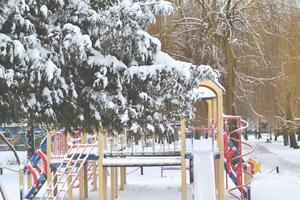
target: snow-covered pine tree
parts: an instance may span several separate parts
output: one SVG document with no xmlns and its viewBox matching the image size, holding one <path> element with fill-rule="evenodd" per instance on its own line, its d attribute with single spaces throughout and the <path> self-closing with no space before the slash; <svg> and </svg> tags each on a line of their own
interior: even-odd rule
<svg viewBox="0 0 300 200">
<path fill-rule="evenodd" d="M 170 15 L 174 9 L 169 2 L 162 0 L 67 0 L 33 0 L 29 1 L 21 0 L 8 0 L 15 5 L 24 4 L 27 10 L 21 14 L 30 24 L 35 33 L 34 35 L 43 52 L 47 52 L 47 57 L 42 58 L 50 59 L 60 72 L 63 78 L 58 78 L 60 84 L 57 88 L 64 88 L 63 92 L 64 98 L 62 103 L 55 108 L 56 117 L 61 126 L 68 128 L 98 126 L 100 119 L 103 126 L 118 131 L 126 125 L 134 129 L 138 128 L 154 130 L 153 127 L 164 129 L 161 123 L 166 120 L 162 113 L 165 109 L 183 113 L 185 109 L 186 93 L 204 79 L 215 79 L 217 75 L 209 66 L 195 66 L 191 64 L 176 61 L 161 51 L 160 41 L 148 34 L 147 30 L 151 24 L 155 23 L 156 16 L 165 15 Z"/>
<path fill-rule="evenodd" d="M 27 122 L 28 126 L 28 131 L 27 135 L 28 141 L 28 156 L 30 157 L 34 151 L 34 127 L 38 124 L 50 124 L 55 123 L 56 119 L 54 110 L 55 106 L 61 102 L 64 96 L 64 80 L 60 76 L 61 70 L 56 66 L 52 60 L 51 52 L 43 42 L 40 37 L 37 26 L 33 23 L 34 21 L 32 14 L 33 12 L 24 0 L 6 0 L 0 2 L 0 64 L 1 110 L 5 111 L 0 115 L 5 117 L 1 122 Z"/>
</svg>

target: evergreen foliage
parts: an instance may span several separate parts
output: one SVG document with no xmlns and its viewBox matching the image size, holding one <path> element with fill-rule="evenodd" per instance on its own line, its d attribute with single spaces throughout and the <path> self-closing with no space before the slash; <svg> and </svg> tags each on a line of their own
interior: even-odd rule
<svg viewBox="0 0 300 200">
<path fill-rule="evenodd" d="M 153 130 L 154 126 L 163 132 L 166 128 L 161 124 L 166 120 L 162 112 L 167 111 L 181 112 L 188 111 L 186 93 L 205 79 L 217 79 L 217 74 L 208 66 L 197 66 L 187 63 L 177 61 L 161 51 L 160 41 L 146 32 L 149 26 L 155 22 L 156 17 L 170 15 L 174 8 L 169 2 L 162 0 L 55 0 L 3 0 L 0 5 L 0 110 L 7 114 L 7 119 L 1 114 L 1 121 L 5 123 L 9 120 L 28 119 L 67 128 L 87 127 L 98 126 L 100 120 L 105 127 L 109 127 L 116 131 L 121 131 L 124 126 L 130 126 L 134 132 L 139 128 Z"/>
</svg>

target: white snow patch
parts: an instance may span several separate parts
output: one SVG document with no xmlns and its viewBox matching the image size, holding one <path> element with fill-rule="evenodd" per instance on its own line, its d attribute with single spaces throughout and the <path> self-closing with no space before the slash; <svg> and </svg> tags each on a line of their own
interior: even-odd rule
<svg viewBox="0 0 300 200">
<path fill-rule="evenodd" d="M 46 19 L 48 15 L 48 9 L 46 5 L 42 5 L 40 8 L 40 10 L 42 14 Z"/>
</svg>

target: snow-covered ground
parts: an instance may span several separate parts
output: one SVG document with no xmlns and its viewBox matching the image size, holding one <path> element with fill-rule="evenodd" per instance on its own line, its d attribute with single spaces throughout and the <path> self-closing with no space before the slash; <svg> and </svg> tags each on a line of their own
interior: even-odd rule
<svg viewBox="0 0 300 200">
<path fill-rule="evenodd" d="M 17 164 L 16 159 L 12 151 L 0 151 L 0 168 L 2 165 L 2 167 L 4 166 Z M 23 151 L 18 151 L 17 153 L 18 153 L 19 158 L 23 164 L 24 163 L 26 162 L 27 152 Z"/>
<path fill-rule="evenodd" d="M 256 175 L 254 178 L 252 186 L 252 199 L 257 200 L 285 200 L 300 200 L 300 149 L 295 150 L 288 147 L 283 146 L 282 138 L 279 138 L 279 142 L 274 142 L 274 141 L 270 144 L 265 142 L 268 136 L 266 134 L 261 140 L 257 140 L 253 139 L 250 143 L 255 146 L 254 158 L 262 164 L 261 173 Z M 279 174 L 277 174 L 275 169 L 278 165 L 279 169 Z"/>
<path fill-rule="evenodd" d="M 274 142 L 268 145 L 265 141 L 268 136 L 264 136 L 261 140 L 257 140 L 250 136 L 250 142 L 256 149 L 253 157 L 262 164 L 262 172 L 254 177 L 252 185 L 252 200 L 299 200 L 300 192 L 300 150 L 296 150 L 283 146 L 282 141 Z M 125 191 L 118 191 L 118 200 L 151 200 L 155 199 L 172 200 L 180 200 L 180 170 L 175 170 L 165 171 L 162 178 L 160 174 L 160 167 L 144 168 L 144 175 L 140 175 L 140 170 L 137 168 L 127 168 L 128 177 Z M 4 175 L 0 176 L 0 183 L 6 194 L 8 200 L 18 200 L 18 176 L 15 172 L 4 169 Z M 188 199 L 192 200 L 193 197 L 192 186 L 188 184 Z M 97 199 L 97 192 L 89 192 L 89 199 Z M 226 199 L 228 200 L 235 199 L 226 193 Z M 281 173 L 277 174 L 275 169 L 277 165 Z M 110 199 L 110 190 L 108 186 L 108 199 Z M 78 191 L 75 190 L 73 195 L 78 196 Z M 0 159 L 4 159 L 5 156 L 0 155 Z M 10 167 L 16 169 L 15 165 Z"/>
</svg>

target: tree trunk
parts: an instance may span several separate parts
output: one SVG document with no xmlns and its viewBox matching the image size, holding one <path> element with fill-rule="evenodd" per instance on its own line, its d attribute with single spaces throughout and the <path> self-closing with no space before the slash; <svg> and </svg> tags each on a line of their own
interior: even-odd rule
<svg viewBox="0 0 300 200">
<path fill-rule="evenodd" d="M 34 152 L 34 122 L 30 120 L 28 123 L 27 136 L 27 142 L 28 140 L 27 149 L 27 158 L 29 159 L 33 156 Z"/>
<path fill-rule="evenodd" d="M 286 95 L 287 106 L 286 117 L 287 121 L 288 119 L 287 126 L 286 137 L 289 137 L 290 141 L 290 147 L 292 148 L 296 148 L 297 144 L 294 131 L 292 128 L 293 125 L 292 125 L 291 121 L 294 121 L 294 118 L 292 110 L 291 101 L 292 95 L 291 91 L 287 91 L 289 92 Z M 296 141 L 296 145 L 295 143 Z"/>
<path fill-rule="evenodd" d="M 289 144 L 288 130 L 286 128 L 284 129 L 283 130 L 283 138 L 284 146 L 288 146 Z"/>
<path fill-rule="evenodd" d="M 225 83 L 226 94 L 225 97 L 225 108 L 226 114 L 231 115 L 235 115 L 234 102 L 235 96 L 234 92 L 235 88 L 235 84 L 236 74 L 235 75 L 236 67 L 236 62 L 234 52 L 231 45 L 227 42 L 225 42 L 224 46 L 224 50 L 226 54 L 226 63 L 228 68 L 227 71 Z"/>
<path fill-rule="evenodd" d="M 279 134 L 279 132 L 280 131 L 276 130 L 275 131 L 274 141 L 277 141 L 277 138 Z"/>
<path fill-rule="evenodd" d="M 296 140 L 296 136 L 294 130 L 291 129 L 289 132 L 290 146 L 291 148 L 298 149 L 299 147 Z"/>
<path fill-rule="evenodd" d="M 229 115 L 236 115 L 234 104 L 235 100 L 235 92 L 234 94 L 235 87 L 236 73 L 235 75 L 236 67 L 236 61 L 234 53 L 234 51 L 231 44 L 228 42 L 228 38 L 225 36 L 222 40 L 223 43 L 222 46 L 224 52 L 226 57 L 226 62 L 227 68 L 224 83 L 226 92 L 225 99 L 225 113 Z M 228 129 L 230 132 L 236 129 L 237 129 L 237 121 L 235 120 L 229 120 L 228 125 Z M 239 140 L 239 134 L 232 134 L 231 136 L 236 139 Z M 234 145 L 235 144 L 236 148 L 239 148 L 239 143 L 233 140 Z"/>
<path fill-rule="evenodd" d="M 295 129 L 298 131 L 296 131 L 297 135 L 297 141 L 300 141 L 300 128 Z"/>
</svg>

